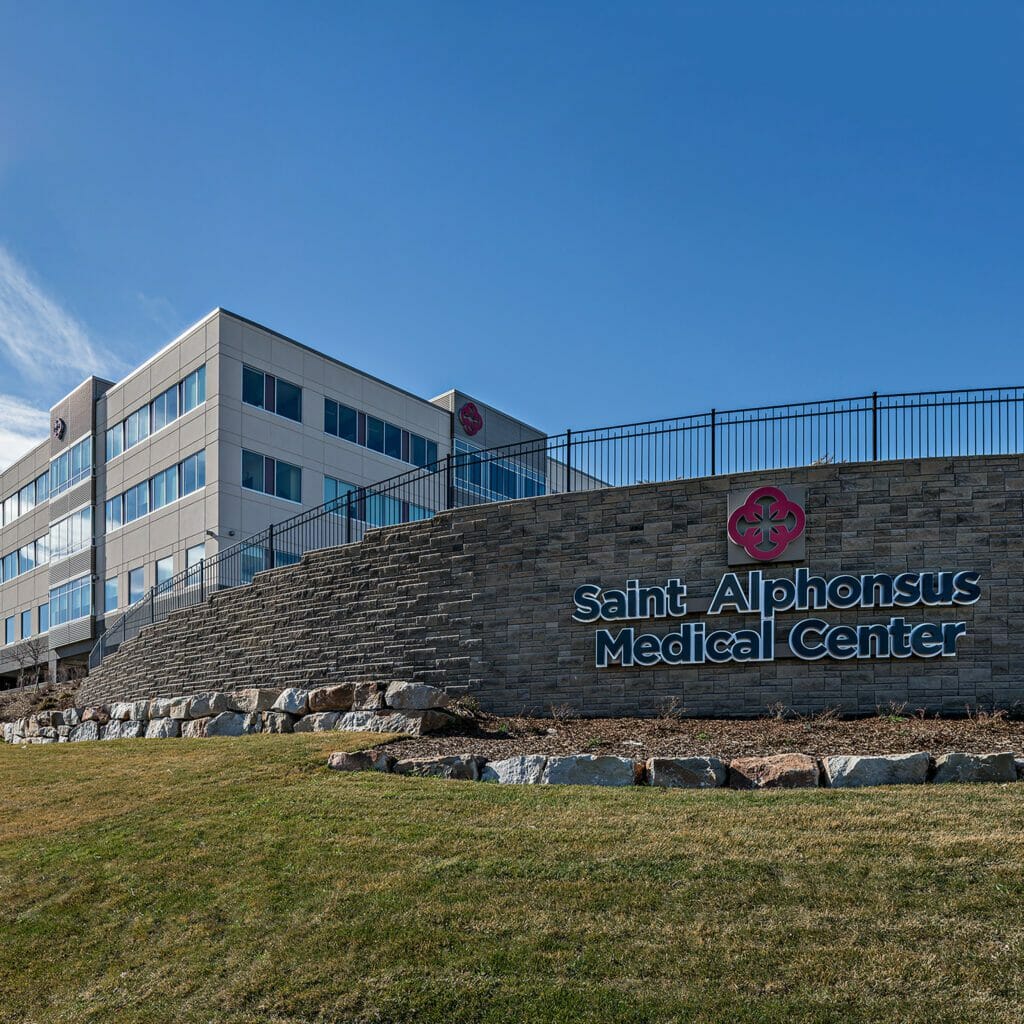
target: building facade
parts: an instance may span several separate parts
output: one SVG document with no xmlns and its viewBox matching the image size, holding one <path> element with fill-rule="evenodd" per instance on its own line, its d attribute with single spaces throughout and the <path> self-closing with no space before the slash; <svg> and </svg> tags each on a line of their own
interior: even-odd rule
<svg viewBox="0 0 1024 1024">
<path fill-rule="evenodd" d="M 12 685 L 45 667 L 51 678 L 61 665 L 78 670 L 97 637 L 115 617 L 176 575 L 271 524 L 409 470 L 441 462 L 451 453 L 544 440 L 541 432 L 456 390 L 427 401 L 242 317 L 217 308 L 118 383 L 90 377 L 51 409 L 51 436 L 0 474 L 0 685 Z M 530 497 L 545 493 L 551 465 L 536 454 L 518 457 L 513 446 L 507 459 L 489 461 L 478 474 L 468 465 L 455 484 L 489 497 Z M 367 526 L 380 526 L 422 518 L 437 511 L 383 499 L 360 506 Z"/>
</svg>

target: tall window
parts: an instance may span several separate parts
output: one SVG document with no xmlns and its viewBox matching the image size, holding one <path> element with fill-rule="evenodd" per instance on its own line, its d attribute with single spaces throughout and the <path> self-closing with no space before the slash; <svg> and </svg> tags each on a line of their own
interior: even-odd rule
<svg viewBox="0 0 1024 1024">
<path fill-rule="evenodd" d="M 143 599 L 145 592 L 144 569 L 141 567 L 130 570 L 128 576 L 129 587 L 128 602 L 130 606 Z"/>
<path fill-rule="evenodd" d="M 188 548 L 186 554 L 186 568 L 191 568 L 197 565 L 205 559 L 205 542 Z"/>
<path fill-rule="evenodd" d="M 246 365 L 242 371 L 242 400 L 246 404 L 272 412 L 297 422 L 302 421 L 302 393 L 301 388 L 285 380 Z"/>
<path fill-rule="evenodd" d="M 21 639 L 27 639 L 32 635 L 31 624 L 31 609 L 21 612 Z"/>
<path fill-rule="evenodd" d="M 104 588 L 104 610 L 106 614 L 115 611 L 118 606 L 118 579 L 117 576 L 105 579 Z"/>
<path fill-rule="evenodd" d="M 52 460 L 50 467 L 49 492 L 50 496 L 62 493 L 92 474 L 92 439 L 90 435 Z"/>
<path fill-rule="evenodd" d="M 155 583 L 158 589 L 166 589 L 166 586 L 173 577 L 173 556 L 168 556 L 157 561 L 155 567 Z"/>
<path fill-rule="evenodd" d="M 301 503 L 301 468 L 248 450 L 242 450 L 242 488 L 260 492 L 298 503 Z"/>
<path fill-rule="evenodd" d="M 67 557 L 89 546 L 92 542 L 92 507 L 88 506 L 75 512 L 50 526 L 49 545 L 50 557 L 55 560 Z"/>
<path fill-rule="evenodd" d="M 13 644 L 15 641 L 15 616 L 10 616 L 5 618 L 4 623 L 4 641 L 5 645 Z"/>
<path fill-rule="evenodd" d="M 49 607 L 48 603 L 39 606 L 37 610 L 38 630 L 39 633 L 46 633 L 49 629 Z"/>
<path fill-rule="evenodd" d="M 324 432 L 381 453 L 398 460 L 422 467 L 436 463 L 438 458 L 437 443 L 374 416 L 359 412 L 341 403 L 325 398 L 324 405 Z"/>
</svg>

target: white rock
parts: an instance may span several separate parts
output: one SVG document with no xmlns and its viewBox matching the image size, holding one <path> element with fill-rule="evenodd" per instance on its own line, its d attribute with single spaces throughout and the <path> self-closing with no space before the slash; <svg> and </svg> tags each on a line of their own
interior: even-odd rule
<svg viewBox="0 0 1024 1024">
<path fill-rule="evenodd" d="M 385 702 L 388 707 L 406 710 L 426 710 L 438 707 L 445 707 L 450 703 L 450 699 L 444 691 L 436 687 L 425 684 L 401 682 L 392 682 L 386 689 Z"/>
<path fill-rule="evenodd" d="M 1007 782 L 1016 781 L 1017 775 L 1014 755 L 1011 751 L 981 754 L 959 753 L 947 753 L 936 758 L 936 772 L 934 778 L 935 783 L 954 782 Z"/>
<path fill-rule="evenodd" d="M 220 736 L 239 736 L 245 734 L 257 733 L 261 731 L 262 724 L 259 714 L 251 713 L 224 712 L 210 718 L 207 723 L 206 733 L 207 737 Z"/>
<path fill-rule="evenodd" d="M 180 725 L 181 733 L 181 738 L 201 738 L 207 736 L 207 729 L 210 718 L 200 718 L 187 721 L 182 721 Z"/>
<path fill-rule="evenodd" d="M 73 727 L 77 725 L 82 721 L 80 709 L 72 708 L 64 710 L 63 714 L 64 718 L 64 723 L 69 726 Z"/>
<path fill-rule="evenodd" d="M 931 759 L 926 751 L 894 755 L 862 756 L 828 756 L 823 761 L 827 785 L 836 788 L 852 788 L 870 786 L 925 783 Z"/>
<path fill-rule="evenodd" d="M 288 688 L 283 690 L 274 702 L 271 710 L 296 715 L 305 715 L 308 710 L 308 690 L 296 688 Z"/>
<path fill-rule="evenodd" d="M 270 710 L 281 693 L 281 689 L 257 688 L 249 688 L 235 691 L 228 694 L 230 708 L 235 711 L 246 713 L 266 710 Z"/>
<path fill-rule="evenodd" d="M 85 721 L 72 728 L 69 738 L 70 742 L 94 741 L 100 738 L 100 730 L 101 726 L 96 721 Z"/>
<path fill-rule="evenodd" d="M 330 731 L 335 728 L 340 717 L 339 712 L 323 712 L 307 715 L 294 722 L 293 731 L 297 733 Z"/>
<path fill-rule="evenodd" d="M 174 702 L 174 698 L 165 698 L 159 697 L 150 699 L 148 712 L 150 719 L 164 718 L 170 716 L 171 707 Z"/>
<path fill-rule="evenodd" d="M 5 722 L 3 728 L 3 738 L 6 743 L 13 743 L 15 736 L 15 726 L 13 722 Z"/>
<path fill-rule="evenodd" d="M 195 719 L 207 717 L 227 711 L 232 710 L 230 697 L 227 693 L 214 692 L 198 694 L 192 697 L 189 704 L 189 717 Z"/>
<path fill-rule="evenodd" d="M 542 778 L 543 784 L 576 784 L 606 786 L 626 786 L 633 785 L 635 780 L 635 763 L 632 759 L 610 755 L 588 755 L 553 757 L 548 759 Z"/>
<path fill-rule="evenodd" d="M 128 702 L 118 702 L 110 705 L 110 720 L 123 721 L 131 720 L 133 708 L 133 704 Z"/>
<path fill-rule="evenodd" d="M 149 712 L 149 700 L 138 700 L 131 703 L 131 710 L 130 719 L 137 721 L 148 721 L 150 717 Z"/>
<path fill-rule="evenodd" d="M 142 738 L 146 735 L 147 722 L 129 720 L 121 723 L 120 735 L 120 739 Z"/>
<path fill-rule="evenodd" d="M 100 740 L 115 740 L 120 738 L 121 732 L 121 721 L 113 719 L 103 726 L 100 735 Z"/>
<path fill-rule="evenodd" d="M 522 755 L 487 763 L 480 772 L 480 780 L 486 782 L 494 782 L 506 784 L 540 784 L 547 760 L 544 755 Z"/>
<path fill-rule="evenodd" d="M 146 728 L 145 737 L 149 739 L 172 738 L 180 737 L 181 733 L 181 724 L 180 720 L 168 717 L 150 720 Z"/>
<path fill-rule="evenodd" d="M 294 720 L 292 716 L 284 712 L 270 711 L 262 712 L 263 731 L 277 734 L 292 733 Z"/>
<path fill-rule="evenodd" d="M 450 717 L 440 711 L 430 710 L 414 712 L 388 712 L 358 711 L 343 714 L 335 727 L 340 731 L 360 731 L 414 735 L 421 735 L 445 728 L 451 721 Z"/>
<path fill-rule="evenodd" d="M 181 720 L 188 720 L 191 716 L 191 706 L 192 698 L 187 696 L 172 699 L 169 709 L 169 717 Z"/>
</svg>

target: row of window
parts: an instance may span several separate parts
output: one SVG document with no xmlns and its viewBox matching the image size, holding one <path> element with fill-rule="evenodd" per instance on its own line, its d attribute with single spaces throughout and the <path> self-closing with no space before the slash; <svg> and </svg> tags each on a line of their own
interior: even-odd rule
<svg viewBox="0 0 1024 1024">
<path fill-rule="evenodd" d="M 91 476 L 93 466 L 92 435 L 83 439 L 51 461 L 49 473 L 49 495 L 53 497 L 67 490 Z"/>
<path fill-rule="evenodd" d="M 298 386 L 273 375 L 244 364 L 242 379 L 242 403 L 266 410 L 299 423 L 302 423 L 302 389 Z"/>
<path fill-rule="evenodd" d="M 388 456 L 421 467 L 435 464 L 438 459 L 438 450 L 435 442 L 371 415 L 353 409 L 325 397 L 324 404 L 324 429 L 326 433 L 347 440 Z"/>
<path fill-rule="evenodd" d="M 274 496 L 298 503 L 302 501 L 301 492 L 301 468 L 277 459 L 242 449 L 242 473 L 241 484 L 243 488 Z"/>
<path fill-rule="evenodd" d="M 91 575 L 86 575 L 49 590 L 49 621 L 52 626 L 58 626 L 90 615 L 92 611 Z"/>
<path fill-rule="evenodd" d="M 455 441 L 454 474 L 457 485 L 470 493 L 491 500 L 498 500 L 540 496 L 546 493 L 546 480 L 544 476 L 515 461 L 493 458 L 481 454 L 481 449 L 456 437 Z"/>
<path fill-rule="evenodd" d="M 49 496 L 49 470 L 3 500 L 0 510 L 0 526 L 7 525 L 47 500 Z"/>
<path fill-rule="evenodd" d="M 90 546 L 93 540 L 92 519 L 92 507 L 88 506 L 71 514 L 65 518 L 51 525 L 49 535 L 49 547 L 50 559 L 54 561 L 70 556 Z"/>
<path fill-rule="evenodd" d="M 105 532 L 109 533 L 206 486 L 205 450 L 201 450 L 177 464 L 156 474 L 149 479 L 106 501 L 105 506 Z"/>
<path fill-rule="evenodd" d="M 4 555 L 0 563 L 0 582 L 5 583 L 40 566 L 47 564 L 50 558 L 48 537 L 44 536 L 28 543 Z"/>
<path fill-rule="evenodd" d="M 350 508 L 352 518 L 370 527 L 388 526 L 428 519 L 435 513 L 430 509 L 396 497 L 359 489 L 356 485 L 324 475 L 324 503 L 334 503 L 337 514 L 343 514 Z M 348 497 L 349 493 L 358 495 L 350 503 Z"/>
<path fill-rule="evenodd" d="M 25 640 L 34 635 L 32 631 L 32 610 L 30 609 L 5 618 L 3 643 L 8 646 L 20 639 Z M 50 612 L 49 604 L 42 604 L 36 610 L 38 627 L 35 633 L 40 634 L 48 631 Z M 20 624 L 20 637 L 17 631 Z"/>
<path fill-rule="evenodd" d="M 206 367 L 202 366 L 106 431 L 105 438 L 105 461 L 110 461 L 162 429 L 206 400 Z"/>
<path fill-rule="evenodd" d="M 130 570 L 127 575 L 127 606 L 131 606 L 144 598 L 146 594 L 145 567 L 138 567 Z M 174 555 L 158 559 L 154 564 L 153 586 L 159 591 L 170 583 L 174 575 Z M 104 613 L 116 612 L 120 606 L 119 597 L 119 577 L 108 577 L 104 582 Z M 205 544 L 201 543 L 186 549 L 186 568 L 190 569 L 198 565 L 205 557 Z"/>
</svg>

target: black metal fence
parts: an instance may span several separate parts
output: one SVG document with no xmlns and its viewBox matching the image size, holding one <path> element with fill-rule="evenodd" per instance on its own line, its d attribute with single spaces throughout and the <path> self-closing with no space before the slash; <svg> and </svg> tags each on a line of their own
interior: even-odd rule
<svg viewBox="0 0 1024 1024">
<path fill-rule="evenodd" d="M 295 563 L 307 552 L 360 541 L 368 528 L 390 526 L 430 518 L 439 511 L 485 503 L 530 498 L 546 494 L 806 465 L 947 456 L 1020 453 L 1024 448 L 1024 387 L 863 396 L 815 402 L 710 412 L 684 417 L 575 431 L 499 448 L 475 450 L 457 441 L 455 451 L 438 462 L 344 494 L 264 530 L 192 566 L 151 591 L 116 620 L 98 640 L 89 657 L 90 669 L 147 625 L 164 619 L 174 611 L 203 602 L 211 593 L 249 584 L 258 572 Z"/>
</svg>

